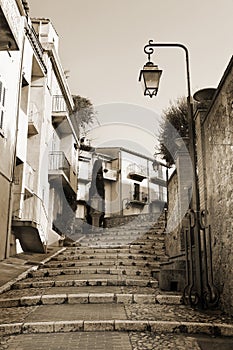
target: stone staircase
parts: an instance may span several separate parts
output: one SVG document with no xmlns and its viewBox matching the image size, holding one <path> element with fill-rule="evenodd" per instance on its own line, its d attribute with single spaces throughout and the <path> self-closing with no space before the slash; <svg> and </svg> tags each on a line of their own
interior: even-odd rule
<svg viewBox="0 0 233 350">
<path fill-rule="evenodd" d="M 82 346 L 79 350 L 92 349 L 105 349 L 102 344 L 105 332 L 109 332 L 112 343 L 106 349 L 147 349 L 139 345 L 143 333 L 196 333 L 204 330 L 213 335 L 217 327 L 216 318 L 211 320 L 208 325 L 199 323 L 201 316 L 181 305 L 182 301 L 181 295 L 169 293 L 165 295 L 159 290 L 158 279 L 160 264 L 167 261 L 164 244 L 164 223 L 162 219 L 156 223 L 140 222 L 125 226 L 103 230 L 92 231 L 79 237 L 79 241 L 71 247 L 63 248 L 49 260 L 42 263 L 36 267 L 32 267 L 25 278 L 13 284 L 12 288 L 1 295 L 0 302 L 1 311 L 0 318 L 0 335 L 9 336 L 14 335 L 15 342 L 27 335 L 44 333 L 58 338 L 60 334 L 76 333 L 86 341 L 90 333 L 104 332 L 99 340 L 100 347 L 95 347 L 92 342 L 89 347 Z M 127 332 L 129 338 L 119 339 L 119 332 Z M 228 328 L 221 327 L 221 334 L 229 332 Z M 113 345 L 115 337 L 117 333 L 117 346 Z M 189 318 L 198 322 L 190 324 Z M 136 338 L 137 348 L 132 345 Z"/>
</svg>

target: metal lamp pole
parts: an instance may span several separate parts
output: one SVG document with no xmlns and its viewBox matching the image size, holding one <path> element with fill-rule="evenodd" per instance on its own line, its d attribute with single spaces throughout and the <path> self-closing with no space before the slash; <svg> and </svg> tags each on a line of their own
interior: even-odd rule
<svg viewBox="0 0 233 350">
<path fill-rule="evenodd" d="M 210 226 L 205 225 L 205 212 L 200 210 L 200 202 L 198 186 L 197 165 L 197 157 L 195 141 L 195 125 L 193 113 L 193 103 L 191 95 L 191 90 L 189 56 L 188 50 L 183 44 L 177 43 L 156 43 L 149 39 L 149 44 L 145 45 L 144 51 L 148 56 L 148 61 L 141 72 L 139 79 L 145 86 L 144 95 L 148 95 L 152 97 L 156 95 L 158 90 L 159 82 L 162 71 L 150 61 L 151 56 L 154 52 L 154 48 L 162 48 L 166 47 L 175 48 L 181 48 L 185 54 L 187 86 L 188 97 L 187 95 L 189 134 L 189 151 L 194 173 L 194 178 L 192 188 L 192 208 L 187 214 L 188 228 L 185 229 L 186 245 L 185 243 L 186 257 L 186 286 L 183 293 L 184 303 L 198 306 L 202 308 L 206 308 L 210 305 L 214 305 L 218 302 L 219 296 L 217 289 L 213 283 L 211 242 L 210 235 Z M 194 246 L 192 242 L 192 235 L 194 238 Z"/>
</svg>

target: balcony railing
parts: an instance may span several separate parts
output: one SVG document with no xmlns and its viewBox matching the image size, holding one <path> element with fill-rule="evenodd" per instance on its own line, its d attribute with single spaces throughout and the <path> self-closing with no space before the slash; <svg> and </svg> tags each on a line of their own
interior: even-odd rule
<svg viewBox="0 0 233 350">
<path fill-rule="evenodd" d="M 62 171 L 66 176 L 69 181 L 70 181 L 70 164 L 65 155 L 63 151 L 54 151 L 49 154 L 49 171 Z"/>
<path fill-rule="evenodd" d="M 103 176 L 104 179 L 106 180 L 113 181 L 117 181 L 118 177 L 118 173 L 117 169 L 106 169 L 108 168 L 104 169 Z"/>
<path fill-rule="evenodd" d="M 134 163 L 135 164 L 130 164 L 127 168 L 127 172 L 129 177 L 137 181 L 141 181 L 146 178 L 147 178 L 147 170 L 146 166 L 141 165 Z"/>
<path fill-rule="evenodd" d="M 46 242 L 48 238 L 47 234 L 48 214 L 43 201 L 40 197 L 35 194 L 28 197 L 26 193 L 19 193 L 18 195 L 22 196 L 23 200 L 23 204 L 21 208 L 14 210 L 12 217 L 13 219 L 13 226 L 22 227 L 32 227 L 37 228 L 42 242 Z"/>
<path fill-rule="evenodd" d="M 141 191 L 142 192 L 137 192 L 131 191 L 130 194 L 129 200 L 131 204 L 142 205 L 144 205 L 148 203 L 148 193 Z"/>
<path fill-rule="evenodd" d="M 67 112 L 68 114 L 68 109 L 65 101 L 63 96 L 61 95 L 54 95 L 53 98 L 52 107 L 52 111 L 57 113 L 62 112 Z"/>
<path fill-rule="evenodd" d="M 40 42 L 37 34 L 32 26 L 27 23 L 25 31 L 28 38 L 33 48 L 35 54 L 39 62 L 44 74 L 48 73 L 47 72 L 47 68 L 43 58 L 43 55 L 44 51 L 42 46 Z"/>
<path fill-rule="evenodd" d="M 35 175 L 35 171 L 27 162 L 25 165 L 25 188 L 32 192 L 33 192 L 34 188 L 34 181 Z"/>
</svg>

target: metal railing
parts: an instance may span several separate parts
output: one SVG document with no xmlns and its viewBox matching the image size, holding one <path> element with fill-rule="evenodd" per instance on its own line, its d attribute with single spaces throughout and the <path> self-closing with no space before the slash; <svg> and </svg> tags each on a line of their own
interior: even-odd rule
<svg viewBox="0 0 233 350">
<path fill-rule="evenodd" d="M 25 31 L 28 38 L 30 42 L 31 43 L 35 53 L 40 63 L 44 73 L 45 75 L 47 72 L 47 68 L 43 58 L 43 55 L 44 51 L 42 46 L 40 42 L 37 34 L 35 30 L 32 26 L 27 23 L 26 26 Z"/>
<path fill-rule="evenodd" d="M 64 97 L 61 95 L 55 95 L 53 96 L 52 107 L 52 111 L 55 112 L 67 112 L 68 114 L 68 110 Z"/>
<path fill-rule="evenodd" d="M 146 166 L 141 165 L 134 163 L 132 164 L 131 164 L 127 167 L 127 171 L 128 173 L 139 174 L 144 176 L 147 177 L 147 170 Z"/>
<path fill-rule="evenodd" d="M 29 190 L 33 192 L 34 186 L 35 170 L 27 163 L 25 163 L 25 187 L 29 189 Z"/>
<path fill-rule="evenodd" d="M 129 200 L 132 202 L 140 202 L 145 204 L 147 203 L 149 198 L 148 193 L 141 191 L 140 192 L 130 191 Z"/>
<path fill-rule="evenodd" d="M 49 171 L 53 171 L 54 170 L 56 171 L 61 170 L 65 174 L 69 181 L 70 179 L 70 164 L 65 155 L 63 151 L 54 151 L 49 153 Z"/>
</svg>

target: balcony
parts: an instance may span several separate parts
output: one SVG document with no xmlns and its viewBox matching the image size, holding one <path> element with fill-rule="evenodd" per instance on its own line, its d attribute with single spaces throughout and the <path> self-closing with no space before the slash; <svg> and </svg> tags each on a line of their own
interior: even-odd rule
<svg viewBox="0 0 233 350">
<path fill-rule="evenodd" d="M 142 191 L 143 192 L 136 192 L 131 191 L 130 194 L 129 203 L 133 206 L 141 206 L 139 207 L 146 205 L 148 202 L 148 195 L 147 193 Z"/>
<path fill-rule="evenodd" d="M 25 182 L 24 187 L 25 185 L 25 190 L 29 193 L 33 194 L 34 190 L 34 186 L 35 170 L 27 163 L 25 163 Z"/>
<path fill-rule="evenodd" d="M 68 109 L 65 101 L 63 96 L 61 95 L 55 95 L 53 96 L 52 107 L 52 123 L 55 129 L 56 128 L 60 127 L 59 128 L 62 133 L 70 133 L 70 129 L 68 123 L 67 124 L 67 119 L 69 115 Z"/>
<path fill-rule="evenodd" d="M 139 165 L 134 163 L 134 164 L 129 165 L 127 168 L 127 173 L 129 178 L 133 180 L 139 181 L 140 182 L 147 178 L 147 170 L 146 166 Z"/>
<path fill-rule="evenodd" d="M 49 154 L 49 177 L 50 181 L 56 178 L 61 176 L 64 177 L 67 182 L 71 181 L 70 180 L 70 171 L 71 167 L 63 151 L 54 151 Z"/>
<path fill-rule="evenodd" d="M 40 42 L 37 34 L 32 26 L 27 23 L 26 24 L 25 32 L 28 39 L 32 46 L 37 63 L 38 67 L 37 74 L 39 76 L 41 76 L 41 71 L 44 76 L 47 74 L 47 68 L 43 58 L 44 51 L 42 46 Z"/>
<path fill-rule="evenodd" d="M 0 0 L 0 51 L 18 50 L 21 39 L 21 33 L 20 29 L 21 25 L 21 17 L 15 0 Z"/>
<path fill-rule="evenodd" d="M 19 239 L 23 251 L 28 252 L 45 253 L 45 245 L 47 241 L 47 232 L 48 216 L 43 202 L 41 198 L 34 194 L 28 196 L 26 192 L 23 194 L 24 199 L 22 208 L 18 209 L 13 212 L 13 216 L 12 221 L 13 232 L 16 238 Z"/>
<path fill-rule="evenodd" d="M 104 180 L 113 181 L 117 181 L 118 177 L 118 171 L 115 169 L 106 169 L 108 168 L 104 169 L 103 174 L 103 176 Z"/>
<path fill-rule="evenodd" d="M 40 116 L 38 111 L 35 105 L 33 104 L 31 104 L 29 109 L 28 124 L 28 137 L 33 136 L 39 133 L 39 120 Z"/>
</svg>

